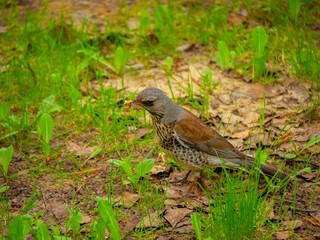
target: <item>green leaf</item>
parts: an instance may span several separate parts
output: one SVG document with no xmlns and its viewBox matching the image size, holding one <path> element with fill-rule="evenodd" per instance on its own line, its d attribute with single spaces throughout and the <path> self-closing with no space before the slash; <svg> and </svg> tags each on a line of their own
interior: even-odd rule
<svg viewBox="0 0 320 240">
<path fill-rule="evenodd" d="M 284 158 L 288 159 L 292 159 L 296 158 L 296 155 L 292 153 L 288 153 L 284 155 Z"/>
<path fill-rule="evenodd" d="M 0 105 L 0 121 L 5 120 L 9 117 L 10 113 L 10 108 L 9 104 L 2 104 L 4 105 Z"/>
<path fill-rule="evenodd" d="M 32 220 L 31 216 L 27 215 L 24 215 L 16 217 L 11 221 L 10 220 L 8 231 L 8 240 L 25 240 L 26 238 L 26 237 L 32 228 L 31 221 Z"/>
<path fill-rule="evenodd" d="M 77 52 L 82 53 L 87 56 L 95 60 L 99 63 L 106 66 L 108 68 L 114 72 L 116 72 L 114 66 L 108 61 L 101 56 L 99 52 L 95 52 L 91 50 L 87 49 L 82 49 L 84 50 L 80 50 Z M 87 65 L 86 66 L 87 68 Z"/>
<path fill-rule="evenodd" d="M 123 70 L 131 55 L 131 53 L 127 51 L 120 46 L 118 46 L 115 52 L 114 61 L 115 70 L 117 74 L 120 74 Z"/>
<path fill-rule="evenodd" d="M 165 62 L 166 60 L 167 70 L 170 72 L 172 69 L 173 63 L 173 59 L 170 57 L 166 57 Z"/>
<path fill-rule="evenodd" d="M 60 237 L 61 234 L 60 233 L 59 229 L 57 227 L 53 226 L 51 226 L 51 229 L 53 233 L 54 238 L 55 237 Z"/>
<path fill-rule="evenodd" d="M 265 72 L 265 68 L 266 56 L 262 56 L 262 57 L 254 59 L 254 76 L 257 78 L 261 77 L 264 73 Z"/>
<path fill-rule="evenodd" d="M 9 186 L 7 185 L 3 185 L 5 186 L 1 186 L 0 189 L 0 193 L 7 192 L 9 188 Z"/>
<path fill-rule="evenodd" d="M 312 171 L 310 167 L 307 167 L 302 169 L 299 171 L 299 175 L 300 174 L 304 172 L 308 173 L 312 173 Z"/>
<path fill-rule="evenodd" d="M 305 148 L 308 148 L 317 143 L 320 142 L 320 136 L 317 136 L 315 137 L 306 143 Z"/>
<path fill-rule="evenodd" d="M 255 159 L 260 163 L 265 163 L 268 157 L 268 155 L 266 151 L 261 149 L 262 148 L 259 148 L 256 153 Z"/>
<path fill-rule="evenodd" d="M 103 240 L 105 239 L 105 235 L 107 227 L 107 225 L 105 221 L 103 220 L 101 216 L 100 216 L 98 220 L 93 222 L 91 230 L 91 235 L 92 239 L 97 240 Z"/>
<path fill-rule="evenodd" d="M 96 199 L 98 202 L 98 208 L 99 214 L 104 221 L 106 222 L 110 235 L 112 239 L 119 240 L 121 239 L 121 235 L 119 226 L 117 221 L 113 212 L 112 205 L 108 200 L 98 197 Z"/>
<path fill-rule="evenodd" d="M 7 175 L 10 163 L 12 159 L 13 152 L 13 148 L 11 144 L 9 147 L 5 148 L 1 148 L 0 151 L 0 159 L 1 171 L 4 177 L 7 177 Z"/>
<path fill-rule="evenodd" d="M 145 159 L 137 165 L 136 170 L 137 168 L 136 174 L 138 177 L 139 178 L 146 174 L 150 172 L 150 171 L 154 165 L 155 162 L 154 159 Z"/>
<path fill-rule="evenodd" d="M 47 158 L 50 154 L 51 150 L 50 144 L 45 142 L 42 142 L 42 148 L 45 155 Z"/>
<path fill-rule="evenodd" d="M 42 101 L 42 105 L 41 105 L 37 115 L 39 116 L 40 115 L 44 113 L 51 113 L 57 111 L 58 111 L 62 108 L 57 104 L 55 102 L 55 97 L 54 95 L 50 95 L 50 96 L 46 98 Z"/>
<path fill-rule="evenodd" d="M 265 54 L 265 47 L 268 40 L 268 36 L 266 32 L 263 27 L 259 26 L 258 26 L 253 30 L 252 35 L 253 40 L 254 56 L 256 58 L 260 58 L 264 56 Z"/>
<path fill-rule="evenodd" d="M 120 160 L 115 159 L 111 159 L 109 160 L 108 161 L 108 162 L 118 165 L 124 172 L 125 170 L 125 172 L 128 177 L 132 177 L 133 174 L 132 169 L 132 165 L 128 162 Z"/>
<path fill-rule="evenodd" d="M 288 0 L 288 4 L 289 14 L 292 19 L 296 22 L 300 11 L 300 0 Z"/>
<path fill-rule="evenodd" d="M 139 30 L 140 28 L 140 33 L 142 36 L 146 36 L 148 32 L 148 30 L 150 26 L 150 17 L 148 12 L 146 10 L 142 15 L 141 20 L 140 18 Z"/>
<path fill-rule="evenodd" d="M 46 239 L 50 240 L 51 238 L 51 237 L 48 230 L 47 225 L 44 224 L 43 221 L 39 220 L 38 219 L 36 228 L 37 230 L 37 240 L 48 240 Z"/>
<path fill-rule="evenodd" d="M 80 228 L 80 223 L 82 219 L 83 215 L 79 210 L 76 210 L 72 212 L 70 218 L 68 222 L 68 224 L 70 224 L 74 234 L 80 233 L 79 232 Z"/>
<path fill-rule="evenodd" d="M 40 118 L 40 120 L 38 129 L 38 133 L 43 139 L 45 143 L 49 143 L 50 140 L 52 136 L 53 128 L 53 121 L 51 115 L 47 113 L 43 113 Z"/>
<path fill-rule="evenodd" d="M 129 179 L 132 183 L 134 188 L 137 188 L 138 182 L 141 177 L 150 172 L 150 171 L 154 165 L 154 160 L 152 159 L 145 159 L 136 166 L 136 174 Z"/>
<path fill-rule="evenodd" d="M 101 153 L 102 149 L 103 148 L 98 148 L 94 150 L 87 159 L 88 160 L 95 157 L 96 156 Z"/>
</svg>

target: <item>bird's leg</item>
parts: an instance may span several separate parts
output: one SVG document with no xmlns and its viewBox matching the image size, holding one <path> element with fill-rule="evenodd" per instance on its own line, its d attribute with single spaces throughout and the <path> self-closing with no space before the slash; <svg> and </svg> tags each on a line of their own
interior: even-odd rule
<svg viewBox="0 0 320 240">
<path fill-rule="evenodd" d="M 208 188 L 207 187 L 204 180 L 205 176 L 204 177 L 204 173 L 201 169 L 200 174 L 200 175 L 198 179 L 196 179 L 198 184 L 201 186 L 198 186 L 202 189 L 200 190 L 204 190 Z"/>
<path fill-rule="evenodd" d="M 171 181 L 171 183 L 175 183 L 180 182 L 178 183 L 182 184 L 186 183 L 188 178 L 192 171 L 193 170 L 189 170 L 185 176 L 181 179 Z"/>
<path fill-rule="evenodd" d="M 203 172 L 201 169 L 200 174 L 200 176 L 199 176 L 192 181 L 185 195 L 187 197 L 191 190 L 195 187 L 196 187 L 196 194 L 198 195 L 203 191 L 206 189 L 207 189 L 205 182 L 203 180 Z"/>
<path fill-rule="evenodd" d="M 186 183 L 188 178 L 190 175 L 192 171 L 193 170 L 189 170 L 185 176 L 181 179 L 181 183 Z"/>
</svg>

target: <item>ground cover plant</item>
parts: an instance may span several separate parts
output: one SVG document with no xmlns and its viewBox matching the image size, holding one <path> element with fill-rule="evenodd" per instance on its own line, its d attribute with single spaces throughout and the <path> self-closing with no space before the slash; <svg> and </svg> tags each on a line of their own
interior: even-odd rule
<svg viewBox="0 0 320 240">
<path fill-rule="evenodd" d="M 34 1 L 3 1 L 0 9 L 0 239 L 246 239 L 318 239 L 320 230 L 320 97 L 319 2 L 314 0 L 259 1 L 91 1 L 55 0 L 41 3 Z M 257 163 L 267 163 L 287 173 L 289 178 L 282 180 L 265 176 L 256 168 L 250 169 L 205 169 L 207 190 L 199 191 L 195 187 L 186 195 L 190 183 L 175 183 L 185 175 L 185 171 L 158 147 L 148 113 L 129 108 L 126 103 L 134 98 L 137 92 L 147 87 L 159 87 L 179 104 L 187 108 L 229 140 L 240 151 L 256 156 Z"/>
</svg>

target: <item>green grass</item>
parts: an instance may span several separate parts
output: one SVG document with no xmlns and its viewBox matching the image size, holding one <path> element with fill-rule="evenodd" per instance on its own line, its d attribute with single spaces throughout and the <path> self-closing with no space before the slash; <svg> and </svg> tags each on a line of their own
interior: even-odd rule
<svg viewBox="0 0 320 240">
<path fill-rule="evenodd" d="M 9 165 L 12 154 L 7 154 L 1 161 L 1 172 L 7 182 L 0 187 L 1 238 L 18 239 L 14 235 L 22 229 L 21 239 L 30 232 L 35 239 L 47 239 L 48 235 L 68 237 L 75 239 L 102 239 L 106 228 L 116 240 L 118 235 L 117 222 L 128 220 L 133 211 L 141 211 L 145 217 L 156 211 L 160 217 L 165 209 L 163 193 L 166 189 L 153 184 L 146 171 L 138 175 L 135 171 L 139 161 L 145 158 L 155 144 L 152 132 L 143 139 L 127 141 L 126 137 L 130 128 L 151 127 L 144 112 L 124 111 L 124 100 L 134 99 L 135 93 L 126 91 L 125 78 L 131 71 L 139 71 L 129 67 L 136 63 L 142 63 L 146 69 L 151 69 L 154 62 L 165 60 L 163 68 L 173 97 L 177 99 L 170 84 L 176 81 L 173 74 L 180 62 L 191 65 L 192 61 L 175 49 L 188 42 L 200 47 L 199 54 L 207 63 L 215 55 L 217 66 L 225 71 L 231 71 L 240 76 L 252 77 L 253 81 L 269 83 L 280 79 L 269 66 L 280 66 L 286 76 L 312 83 L 317 91 L 310 90 L 311 111 L 318 110 L 320 103 L 320 51 L 318 46 L 319 32 L 314 29 L 319 17 L 315 12 L 320 10 L 316 1 L 280 1 L 270 0 L 257 3 L 253 1 L 231 1 L 231 5 L 220 1 L 197 3 L 190 1 L 170 1 L 166 3 L 142 1 L 131 6 L 122 5 L 114 21 L 106 21 L 103 34 L 86 20 L 78 27 L 66 13 L 52 20 L 46 13 L 47 5 L 42 6 L 38 12 L 32 10 L 22 11 L 13 3 L 5 1 L 0 7 L 1 23 L 5 23 L 6 31 L 0 34 L 0 136 L 1 155 L 12 144 L 15 161 Z M 264 196 L 258 193 L 258 179 L 245 178 L 241 175 L 235 178 L 226 173 L 224 181 L 212 182 L 209 212 L 200 211 L 191 217 L 198 239 L 223 235 L 227 239 L 252 238 L 259 236 L 262 225 L 272 230 L 273 224 L 266 220 L 262 207 L 275 190 L 283 187 L 282 183 L 267 182 Z M 63 186 L 70 180 L 78 187 L 72 190 L 72 208 L 62 223 L 53 221 L 45 222 L 41 220 L 45 213 L 32 211 L 41 195 L 36 180 L 50 174 L 54 176 L 54 184 Z M 96 164 L 111 159 L 131 159 L 134 179 L 130 183 L 134 186 L 123 185 L 121 180 L 129 177 L 114 165 L 101 179 L 107 200 L 97 198 L 98 206 L 90 188 L 84 187 L 83 198 L 78 198 L 79 192 L 87 183 L 82 177 L 90 178 L 96 174 L 85 170 L 97 168 Z M 208 97 L 217 86 L 212 80 L 212 73 L 209 68 L 200 72 L 202 105 L 194 101 L 197 94 L 190 83 L 185 90 L 188 102 L 199 110 L 205 119 L 210 119 L 210 101 Z M 21 174 L 34 183 L 33 190 L 21 209 L 13 211 L 10 204 L 10 186 Z M 115 193 L 136 190 L 142 197 L 130 213 L 127 209 L 117 207 L 111 203 Z M 97 146 L 98 150 L 87 157 L 79 156 L 66 149 L 66 142 L 84 142 L 86 146 Z M 81 232 L 84 228 L 79 222 L 86 208 L 78 209 L 90 203 L 94 220 L 86 227 L 90 230 Z M 158 236 L 155 229 L 145 229 L 142 222 L 142 227 L 130 234 L 138 238 Z M 247 9 L 248 14 L 242 22 L 237 24 L 230 22 L 230 13 L 236 12 L 242 8 Z M 28 174 L 14 171 L 15 163 L 21 157 L 29 170 Z M 130 29 L 127 24 L 133 17 L 138 23 L 136 28 Z M 306 149 L 318 142 L 316 138 L 307 143 Z M 159 227 L 163 232 L 170 231 L 162 222 Z M 121 79 L 113 86 L 108 84 L 114 78 Z M 301 156 L 304 149 L 295 151 L 295 157 Z M 158 157 L 157 150 L 149 158 Z M 260 119 L 260 126 L 262 131 L 264 120 Z M 239 235 L 233 236 L 227 235 L 235 231 Z M 245 226 L 236 224 L 240 220 Z M 252 205 L 255 211 L 249 211 Z M 190 72 L 188 82 L 192 78 Z"/>
</svg>

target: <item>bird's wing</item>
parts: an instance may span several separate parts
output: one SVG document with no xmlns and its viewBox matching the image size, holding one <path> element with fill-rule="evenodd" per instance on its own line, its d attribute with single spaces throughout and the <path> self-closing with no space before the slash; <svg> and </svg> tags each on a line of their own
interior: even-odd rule
<svg viewBox="0 0 320 240">
<path fill-rule="evenodd" d="M 204 123 L 190 112 L 186 111 L 183 117 L 177 120 L 174 124 L 174 128 L 175 136 L 178 141 L 185 146 L 189 147 L 193 147 L 199 150 L 218 157 L 228 159 L 245 159 L 246 155 L 243 154 L 236 149 L 224 138 Z"/>
<path fill-rule="evenodd" d="M 176 121 L 173 126 L 175 134 L 175 138 L 182 144 L 187 147 L 192 147 L 211 155 L 221 158 L 238 165 L 251 168 L 255 159 L 242 153 L 235 148 L 224 138 L 211 128 L 205 124 L 198 118 L 188 111 L 186 111 L 185 115 Z M 272 167 L 268 166 L 264 164 L 261 164 L 260 167 L 262 171 L 266 174 L 270 176 L 277 174 L 279 178 L 284 179 L 287 175 L 283 173 Z"/>
</svg>

